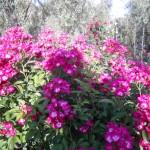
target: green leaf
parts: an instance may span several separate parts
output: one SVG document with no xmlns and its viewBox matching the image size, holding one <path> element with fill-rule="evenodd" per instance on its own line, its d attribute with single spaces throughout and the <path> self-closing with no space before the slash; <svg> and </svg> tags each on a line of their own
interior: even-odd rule
<svg viewBox="0 0 150 150">
<path fill-rule="evenodd" d="M 148 142 L 148 138 L 146 132 L 144 131 L 142 131 L 142 136 L 144 140 Z"/>
<path fill-rule="evenodd" d="M 114 105 L 114 104 L 113 100 L 107 99 L 100 99 L 99 103 L 110 103 Z"/>
<path fill-rule="evenodd" d="M 14 150 L 15 146 L 15 139 L 16 138 L 12 137 L 8 139 L 8 150 Z"/>
</svg>

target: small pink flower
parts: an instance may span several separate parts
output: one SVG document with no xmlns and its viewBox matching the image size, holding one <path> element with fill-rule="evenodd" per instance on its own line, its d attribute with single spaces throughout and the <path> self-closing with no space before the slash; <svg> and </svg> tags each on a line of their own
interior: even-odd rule
<svg viewBox="0 0 150 150">
<path fill-rule="evenodd" d="M 32 111 L 32 106 L 28 105 L 24 103 L 23 102 L 20 106 L 21 111 L 24 112 L 25 115 L 30 115 Z"/>
<path fill-rule="evenodd" d="M 22 118 L 17 121 L 17 122 L 20 126 L 24 126 L 26 122 L 26 120 Z"/>
</svg>

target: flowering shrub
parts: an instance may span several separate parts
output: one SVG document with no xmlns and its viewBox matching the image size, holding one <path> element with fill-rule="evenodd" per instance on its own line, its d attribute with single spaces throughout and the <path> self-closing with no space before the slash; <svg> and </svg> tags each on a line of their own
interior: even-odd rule
<svg viewBox="0 0 150 150">
<path fill-rule="evenodd" d="M 13 27 L 7 30 L 0 38 L 0 121 L 0 147 L 2 150 L 17 149 L 23 149 L 62 150 L 150 150 L 150 96 L 149 92 L 150 82 L 150 66 L 146 63 L 133 59 L 127 47 L 123 46 L 120 42 L 110 38 L 100 38 L 92 28 L 96 28 L 96 31 L 99 31 L 99 26 L 102 27 L 100 23 L 93 23 L 89 28 L 90 32 L 94 33 L 96 37 L 96 42 L 88 41 L 91 37 L 80 35 L 73 37 L 66 33 L 59 33 L 47 28 L 44 30 L 35 38 L 28 34 L 20 27 Z"/>
</svg>

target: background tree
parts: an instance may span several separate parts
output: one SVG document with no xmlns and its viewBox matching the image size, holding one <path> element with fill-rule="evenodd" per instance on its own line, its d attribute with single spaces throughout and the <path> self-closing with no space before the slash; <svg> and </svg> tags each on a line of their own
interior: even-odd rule
<svg viewBox="0 0 150 150">
<path fill-rule="evenodd" d="M 150 5 L 149 0 L 143 0 L 145 1 L 139 0 L 131 0 L 128 4 L 127 6 L 129 10 L 129 12 L 126 16 L 125 18 L 118 18 L 120 19 L 116 20 L 117 24 L 118 34 L 118 38 L 124 42 L 131 49 L 133 49 L 133 53 L 135 57 L 136 55 L 138 59 L 143 59 L 143 56 L 146 60 L 146 55 L 149 51 L 150 47 Z"/>
</svg>

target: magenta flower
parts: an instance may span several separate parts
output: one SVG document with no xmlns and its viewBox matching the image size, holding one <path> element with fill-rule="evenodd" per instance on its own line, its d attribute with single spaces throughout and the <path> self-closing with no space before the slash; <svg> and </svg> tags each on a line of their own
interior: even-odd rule
<svg viewBox="0 0 150 150">
<path fill-rule="evenodd" d="M 2 83 L 4 84 L 0 84 L 0 96 L 4 96 L 14 93 L 16 91 L 15 87 L 14 87 L 9 83 Z"/>
<path fill-rule="evenodd" d="M 130 95 L 130 91 L 131 89 L 130 84 L 127 80 L 123 79 L 118 79 L 120 78 L 113 80 L 110 85 L 111 91 L 117 96 L 129 96 Z"/>
<path fill-rule="evenodd" d="M 79 127 L 79 130 L 80 132 L 85 134 L 88 133 L 93 126 L 94 124 L 92 120 L 89 120 L 87 121 L 82 125 Z"/>
<path fill-rule="evenodd" d="M 139 145 L 144 149 L 142 150 L 150 150 L 150 142 L 146 141 L 142 139 L 143 140 L 141 140 Z"/>
<path fill-rule="evenodd" d="M 106 73 L 104 73 L 100 74 L 100 77 L 98 78 L 99 86 L 100 91 L 108 93 L 106 92 L 110 91 L 110 84 L 112 81 L 112 76 L 110 74 Z"/>
<path fill-rule="evenodd" d="M 73 119 L 75 114 L 71 106 L 67 101 L 61 100 L 56 100 L 54 101 L 53 101 L 49 104 L 47 108 L 49 113 L 49 115 L 46 121 L 49 125 L 50 123 L 52 127 L 56 129 L 57 128 L 62 128 L 64 124 L 66 121 L 71 120 Z"/>
<path fill-rule="evenodd" d="M 0 135 L 6 136 L 9 137 L 14 137 L 16 134 L 16 129 L 14 128 L 12 123 L 10 122 L 3 122 L 1 123 L 0 124 Z"/>
<path fill-rule="evenodd" d="M 62 94 L 69 94 L 71 93 L 71 89 L 70 86 L 71 86 L 68 82 L 61 78 L 55 78 L 53 79 L 43 87 L 44 95 L 46 98 L 50 99 L 57 98 Z"/>
<path fill-rule="evenodd" d="M 150 131 L 149 129 L 150 115 L 150 94 L 144 94 L 140 96 L 139 95 L 137 102 L 137 110 L 138 111 L 134 112 L 133 116 L 134 116 L 135 125 L 136 129 L 140 131 L 145 130 L 146 130 L 149 135 Z"/>
<path fill-rule="evenodd" d="M 12 57 L 11 60 L 13 61 L 17 61 L 21 58 L 21 54 L 20 52 L 28 53 L 31 50 L 32 46 L 32 37 L 31 35 L 24 32 L 23 29 L 23 28 L 16 26 L 18 27 L 13 27 L 8 29 L 3 35 L 0 39 L 0 53 L 1 51 L 5 53 L 5 52 Z"/>
<path fill-rule="evenodd" d="M 132 76 L 132 80 L 134 83 L 138 83 L 142 84 L 147 87 L 150 87 L 150 66 L 146 64 L 140 62 L 130 61 L 129 64 L 132 71 L 131 72 L 129 75 L 131 78 Z"/>
<path fill-rule="evenodd" d="M 10 84 L 9 80 L 13 78 L 17 73 L 16 69 L 14 67 L 15 63 L 19 61 L 22 57 L 22 55 L 23 53 L 27 55 L 28 55 L 31 50 L 32 44 L 32 36 L 24 32 L 22 28 L 17 26 L 18 27 L 13 27 L 7 30 L 0 38 L 0 59 L 1 57 L 0 64 L 0 96 L 3 96 L 14 93 L 15 92 L 15 88 Z"/>
<path fill-rule="evenodd" d="M 128 51 L 126 47 L 122 45 L 119 41 L 117 41 L 114 39 L 107 39 L 104 43 L 104 51 L 105 49 L 108 53 L 113 54 L 117 54 L 117 53 L 121 55 L 122 54 L 126 53 Z"/>
<path fill-rule="evenodd" d="M 22 118 L 17 121 L 18 125 L 23 126 L 25 125 L 26 121 L 26 120 Z"/>
<path fill-rule="evenodd" d="M 133 143 L 133 139 L 130 134 L 128 130 L 124 126 L 116 124 L 116 123 L 111 122 L 107 124 L 107 130 L 105 134 L 106 148 L 106 150 L 117 150 L 121 149 L 126 150 L 132 150 Z"/>
<path fill-rule="evenodd" d="M 56 70 L 56 69 L 60 69 L 64 72 L 70 76 L 74 76 L 75 75 L 79 72 L 79 68 L 81 68 L 83 64 L 82 63 L 82 54 L 78 51 L 75 49 L 70 50 L 62 49 L 56 49 L 43 63 L 43 66 L 45 70 L 52 72 Z"/>
</svg>

